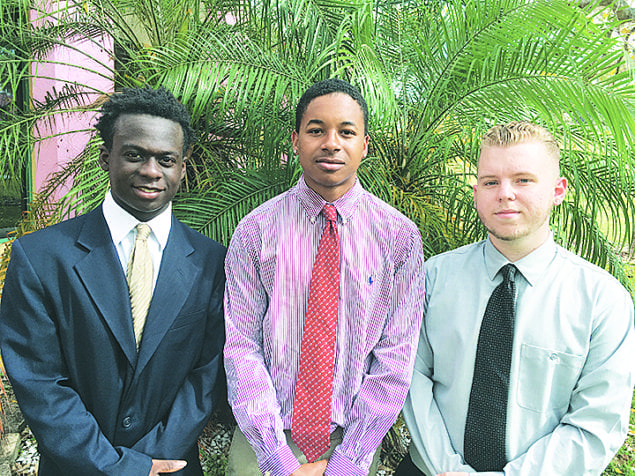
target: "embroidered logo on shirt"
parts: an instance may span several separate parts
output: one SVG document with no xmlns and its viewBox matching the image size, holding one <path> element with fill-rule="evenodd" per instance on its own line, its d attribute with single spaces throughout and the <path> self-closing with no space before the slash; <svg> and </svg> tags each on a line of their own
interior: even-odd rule
<svg viewBox="0 0 635 476">
<path fill-rule="evenodd" d="M 369 284 L 372 285 L 374 281 L 373 282 L 373 277 L 371 276 L 369 276 L 368 281 Z"/>
</svg>

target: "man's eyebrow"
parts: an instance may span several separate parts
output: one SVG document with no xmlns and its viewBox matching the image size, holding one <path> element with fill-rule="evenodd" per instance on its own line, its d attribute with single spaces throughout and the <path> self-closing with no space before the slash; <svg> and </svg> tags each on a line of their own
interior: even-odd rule
<svg viewBox="0 0 635 476">
<path fill-rule="evenodd" d="M 136 150 L 137 151 L 147 153 L 152 153 L 158 155 L 170 155 L 178 153 L 177 149 L 173 150 L 151 150 L 137 144 L 123 143 L 121 147 L 123 148 Z"/>
<path fill-rule="evenodd" d="M 530 176 L 534 177 L 537 175 L 533 172 L 527 171 L 521 171 L 511 174 L 511 177 Z M 485 174 L 483 175 L 478 175 L 477 178 L 479 180 L 483 179 L 487 179 L 498 178 L 498 175 L 494 174 Z"/>
<path fill-rule="evenodd" d="M 324 121 L 319 119 L 312 119 L 307 122 L 307 126 L 312 124 L 316 124 L 320 125 L 324 124 Z M 352 126 L 357 127 L 355 123 L 352 121 L 343 121 L 338 125 L 343 126 Z"/>
</svg>

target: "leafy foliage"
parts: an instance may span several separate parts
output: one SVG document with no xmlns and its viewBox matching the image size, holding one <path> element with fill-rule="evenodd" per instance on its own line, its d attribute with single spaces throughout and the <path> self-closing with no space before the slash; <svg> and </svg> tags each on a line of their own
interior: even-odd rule
<svg viewBox="0 0 635 476">
<path fill-rule="evenodd" d="M 40 21 L 27 25 L 7 25 L 3 15 L 3 31 L 14 52 L 15 60 L 2 59 L 2 71 L 30 58 L 46 61 L 45 53 L 54 47 L 72 49 L 81 55 L 80 42 L 99 42 L 105 33 L 113 36 L 115 67 L 110 71 L 117 87 L 145 84 L 167 86 L 188 106 L 199 136 L 184 186 L 175 205 L 175 213 L 193 227 L 226 244 L 237 222 L 256 206 L 291 186 L 302 173 L 292 156 L 290 138 L 295 105 L 302 92 L 316 80 L 339 76 L 357 85 L 368 100 L 371 113 L 371 149 L 358 174 L 364 186 L 411 217 L 422 230 L 427 256 L 483 238 L 484 232 L 473 209 L 471 188 L 481 133 L 495 123 L 528 118 L 553 130 L 564 146 L 562 173 L 571 181 L 567 201 L 554 212 L 554 233 L 561 242 L 625 280 L 617 250 L 633 241 L 635 167 L 632 152 L 635 124 L 631 111 L 634 92 L 619 39 L 605 33 L 615 27 L 614 15 L 597 3 L 576 4 L 565 0 L 448 0 L 261 0 L 248 2 L 243 0 L 68 0 L 53 16 L 40 11 Z M 80 90 L 93 91 L 90 85 L 76 85 L 71 78 L 61 78 L 68 86 L 0 124 L 0 135 L 7 144 L 0 152 L 0 166 L 7 170 L 17 165 L 15 150 L 37 139 L 24 132 L 45 121 L 74 110 L 95 109 L 99 104 L 87 104 Z M 52 204 L 57 219 L 94 207 L 105 191 L 104 179 L 95 163 L 98 145 L 92 141 L 86 152 L 48 183 L 51 190 L 70 178 L 73 187 L 61 201 Z M 603 220 L 616 221 L 608 230 L 597 223 Z M 3 5 L 22 5 L 24 0 L 6 0 Z"/>
</svg>

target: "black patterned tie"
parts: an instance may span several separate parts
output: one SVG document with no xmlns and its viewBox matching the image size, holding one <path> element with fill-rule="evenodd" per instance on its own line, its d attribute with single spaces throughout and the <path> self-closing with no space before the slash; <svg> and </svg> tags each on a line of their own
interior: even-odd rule
<svg viewBox="0 0 635 476">
<path fill-rule="evenodd" d="M 500 269 L 503 275 L 503 281 L 493 290 L 487 305 L 479 334 L 473 379 L 466 422 L 464 444 L 464 460 L 477 471 L 502 471 L 506 463 L 506 422 L 509 387 L 509 377 L 513 344 L 515 287 L 514 276 L 516 269 L 514 265 L 508 264 Z"/>
</svg>

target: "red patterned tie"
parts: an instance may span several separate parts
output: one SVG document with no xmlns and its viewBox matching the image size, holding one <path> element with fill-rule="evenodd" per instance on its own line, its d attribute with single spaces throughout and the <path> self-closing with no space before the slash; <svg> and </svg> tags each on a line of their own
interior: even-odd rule
<svg viewBox="0 0 635 476">
<path fill-rule="evenodd" d="M 334 206 L 326 204 L 322 210 L 327 222 L 319 243 L 311 278 L 307 313 L 302 342 L 299 373 L 296 387 L 292 421 L 292 438 L 309 462 L 313 462 L 330 447 L 331 406 L 336 333 L 338 313 L 339 281 L 339 238 L 337 230 L 337 212 Z"/>
</svg>

